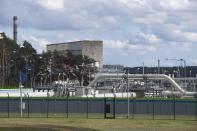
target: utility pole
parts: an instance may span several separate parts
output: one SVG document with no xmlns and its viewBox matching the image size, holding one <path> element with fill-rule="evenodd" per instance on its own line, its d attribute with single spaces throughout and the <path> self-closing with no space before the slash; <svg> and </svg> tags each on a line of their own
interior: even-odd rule
<svg viewBox="0 0 197 131">
<path fill-rule="evenodd" d="M 82 74 L 81 82 L 81 86 L 83 86 L 84 82 L 84 54 L 82 57 L 82 65 L 81 76 Z"/>
<path fill-rule="evenodd" d="M 51 57 L 49 62 L 50 68 L 50 87 L 52 84 L 52 61 Z"/>
<path fill-rule="evenodd" d="M 129 67 L 127 70 L 127 107 L 128 105 L 127 110 L 128 111 L 127 114 L 128 112 L 127 116 L 129 120 L 130 114 L 130 108 L 129 104 L 130 106 L 129 97 Z"/>
</svg>

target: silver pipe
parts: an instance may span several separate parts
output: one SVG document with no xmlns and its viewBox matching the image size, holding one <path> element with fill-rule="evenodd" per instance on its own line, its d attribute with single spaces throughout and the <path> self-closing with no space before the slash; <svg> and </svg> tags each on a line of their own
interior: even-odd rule
<svg viewBox="0 0 197 131">
<path fill-rule="evenodd" d="M 141 78 L 147 77 L 149 79 L 164 79 L 166 80 L 174 86 L 172 87 L 174 87 L 179 91 L 183 94 L 181 95 L 192 95 L 197 94 L 196 92 L 188 92 L 186 91 L 181 87 L 180 86 L 178 83 L 169 76 L 164 74 L 145 74 L 147 75 L 139 74 L 128 74 L 128 78 L 133 78 L 131 79 L 135 78 L 134 79 L 138 78 L 143 79 Z M 98 81 L 104 78 L 119 78 L 123 76 L 124 75 L 126 74 L 120 73 L 122 74 L 117 74 L 103 73 L 99 73 L 101 74 L 97 74 L 94 79 L 88 86 L 89 87 L 94 87 L 97 82 Z"/>
</svg>

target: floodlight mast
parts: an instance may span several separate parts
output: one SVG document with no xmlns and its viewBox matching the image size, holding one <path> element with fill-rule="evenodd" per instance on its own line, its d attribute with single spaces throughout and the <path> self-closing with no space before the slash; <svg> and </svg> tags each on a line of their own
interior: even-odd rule
<svg viewBox="0 0 197 131">
<path fill-rule="evenodd" d="M 171 59 L 167 58 L 165 60 L 169 61 L 167 60 L 175 61 L 180 61 L 181 62 L 181 66 L 183 61 L 184 65 L 184 86 L 186 86 L 186 60 L 182 59 L 183 58 L 179 59 Z M 180 76 L 180 72 L 179 70 L 179 74 Z"/>
<path fill-rule="evenodd" d="M 127 111 L 128 115 L 127 113 L 128 120 L 130 116 L 130 108 L 129 104 L 130 106 L 129 95 L 129 69 L 128 67 L 126 74 L 127 72 L 127 109 L 128 113 Z"/>
<path fill-rule="evenodd" d="M 23 102 L 22 97 L 22 90 L 23 84 L 22 86 L 22 82 L 21 78 L 22 80 L 21 76 L 22 78 L 21 74 L 21 70 L 20 73 L 20 79 L 19 83 L 20 95 L 20 115 L 22 119 L 23 115 L 23 104 L 22 100 Z"/>
</svg>

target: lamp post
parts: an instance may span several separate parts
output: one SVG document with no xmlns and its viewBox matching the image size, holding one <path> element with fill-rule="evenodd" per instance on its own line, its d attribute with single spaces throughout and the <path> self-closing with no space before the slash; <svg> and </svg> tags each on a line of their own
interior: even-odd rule
<svg viewBox="0 0 197 131">
<path fill-rule="evenodd" d="M 21 76 L 22 78 L 21 74 L 21 70 L 20 72 L 20 79 L 19 83 L 20 95 L 20 116 L 23 117 L 23 104 L 22 100 L 23 102 L 22 97 L 22 87 L 23 87 L 22 83 L 22 79 Z"/>
<path fill-rule="evenodd" d="M 25 87 L 27 88 L 27 84 L 28 76 L 28 66 L 30 55 L 26 56 L 23 56 L 23 57 L 25 61 L 25 70 L 26 78 L 25 85 L 26 83 Z"/>
<path fill-rule="evenodd" d="M 51 57 L 49 61 L 50 69 L 50 87 L 52 84 L 52 59 Z"/>
<path fill-rule="evenodd" d="M 186 86 L 186 60 L 182 59 L 183 58 L 179 59 L 171 59 L 167 58 L 164 60 L 169 60 L 182 62 L 180 64 L 181 66 L 183 61 L 184 63 L 184 86 Z M 178 71 L 179 75 L 177 76 L 180 76 L 180 71 L 178 66 Z"/>
<path fill-rule="evenodd" d="M 183 60 L 179 59 L 171 59 L 167 58 L 164 60 L 171 61 L 177 61 L 181 62 Z M 178 77 L 182 77 L 180 75 L 180 71 L 179 66 L 177 67 L 178 73 Z"/>
<path fill-rule="evenodd" d="M 182 59 L 180 59 L 184 64 L 184 85 L 186 88 L 186 60 Z"/>
<path fill-rule="evenodd" d="M 84 55 L 82 55 L 82 64 L 78 66 L 81 66 L 81 72 L 80 70 L 81 74 L 81 81 L 80 85 L 83 86 L 84 82 L 84 70 L 85 72 L 84 68 L 85 66 L 84 59 Z"/>
<path fill-rule="evenodd" d="M 28 70 L 30 73 L 30 86 L 32 89 L 32 69 L 28 69 Z"/>
<path fill-rule="evenodd" d="M 127 70 L 127 110 L 128 111 L 127 114 L 128 112 L 127 117 L 129 120 L 130 112 L 130 108 L 129 104 L 130 106 L 129 101 L 129 67 Z"/>
<path fill-rule="evenodd" d="M 88 69 L 87 68 L 88 72 L 88 81 L 90 84 L 91 78 L 91 70 L 92 70 L 94 66 L 91 62 L 90 64 L 86 64 L 86 66 Z M 116 69 L 117 69 L 117 68 L 116 67 Z"/>
</svg>

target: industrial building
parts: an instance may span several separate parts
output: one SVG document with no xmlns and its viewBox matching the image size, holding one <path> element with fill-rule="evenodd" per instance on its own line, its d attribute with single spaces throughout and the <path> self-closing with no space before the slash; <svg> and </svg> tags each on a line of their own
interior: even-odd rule
<svg viewBox="0 0 197 131">
<path fill-rule="evenodd" d="M 74 55 L 84 55 L 89 57 L 95 60 L 97 62 L 95 63 L 97 67 L 102 68 L 103 62 L 103 43 L 104 42 L 100 41 L 85 40 L 81 41 L 68 42 L 62 43 L 56 43 L 47 45 L 47 51 L 56 51 L 54 50 L 64 52 L 66 53 L 67 50 L 71 51 Z"/>
</svg>

